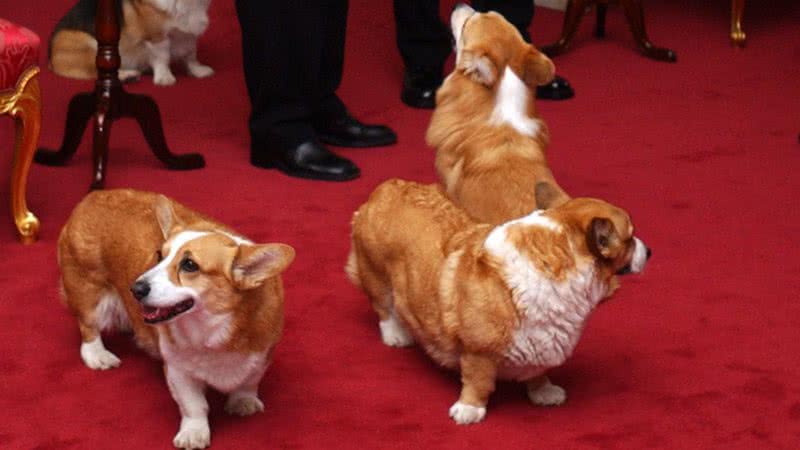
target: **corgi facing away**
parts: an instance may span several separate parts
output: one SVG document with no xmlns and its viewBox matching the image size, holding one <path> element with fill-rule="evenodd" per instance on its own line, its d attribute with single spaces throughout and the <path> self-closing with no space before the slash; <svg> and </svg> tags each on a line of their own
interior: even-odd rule
<svg viewBox="0 0 800 450">
<path fill-rule="evenodd" d="M 628 213 L 599 199 L 577 198 L 549 210 L 538 210 L 528 216 L 496 226 L 475 223 L 466 213 L 451 202 L 439 186 L 392 180 L 380 185 L 354 215 L 352 223 L 352 247 L 345 270 L 351 281 L 365 291 L 378 317 L 382 341 L 389 346 L 407 346 L 417 342 L 436 363 L 461 372 L 462 390 L 459 398 L 448 411 L 457 424 L 479 423 L 485 416 L 488 399 L 498 378 L 518 380 L 527 384 L 528 398 L 536 405 L 557 405 L 565 401 L 565 391 L 548 380 L 547 370 L 560 365 L 570 356 L 592 311 L 609 290 L 614 275 L 642 271 L 651 252 L 635 235 Z"/>
<path fill-rule="evenodd" d="M 228 394 L 225 410 L 230 414 L 247 415 L 263 410 L 263 404 L 258 397 L 258 385 L 271 361 L 272 352 L 283 331 L 283 288 L 280 275 L 294 259 L 294 249 L 284 244 L 256 244 L 218 223 L 162 195 L 131 190 L 109 190 L 91 192 L 77 205 L 61 232 L 58 242 L 58 256 L 65 303 L 77 320 L 82 340 L 80 356 L 89 368 L 101 370 L 119 366 L 120 360 L 104 346 L 100 332 L 113 329 L 133 331 L 136 343 L 151 355 L 162 359 L 169 389 L 180 410 L 182 418 L 179 430 L 173 441 L 177 448 L 204 448 L 211 444 L 205 388 L 211 387 Z"/>
<path fill-rule="evenodd" d="M 478 221 L 497 225 L 529 214 L 536 209 L 544 209 L 564 203 L 570 198 L 558 185 L 547 163 L 546 150 L 549 143 L 549 131 L 537 113 L 535 102 L 535 88 L 551 81 L 555 73 L 555 67 L 550 59 L 524 40 L 516 28 L 495 12 L 479 13 L 463 3 L 453 10 L 451 24 L 456 49 L 456 62 L 454 70 L 437 90 L 436 105 L 426 136 L 427 144 L 436 149 L 436 169 L 440 180 L 450 198 Z M 549 185 L 550 195 L 538 199 L 534 187 L 542 183 Z"/>
<path fill-rule="evenodd" d="M 170 61 L 175 60 L 182 61 L 191 77 L 208 77 L 215 73 L 212 68 L 199 62 L 197 58 L 197 41 L 209 24 L 208 11 L 211 0 L 115 0 L 116 13 L 120 26 L 119 52 L 121 59 L 119 79 L 128 80 L 139 78 L 143 72 L 152 70 L 154 84 L 159 85 L 173 85 L 176 79 L 170 68 Z M 98 45 L 95 35 L 95 19 L 98 0 L 81 0 L 58 22 L 50 39 L 49 60 L 51 70 L 62 76 L 81 79 L 96 78 L 95 61 Z"/>
</svg>

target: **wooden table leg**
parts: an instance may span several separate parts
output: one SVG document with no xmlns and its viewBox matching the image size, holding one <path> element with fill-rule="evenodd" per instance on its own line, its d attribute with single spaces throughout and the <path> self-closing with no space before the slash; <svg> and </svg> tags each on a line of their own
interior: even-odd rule
<svg viewBox="0 0 800 450">
<path fill-rule="evenodd" d="M 619 0 L 622 6 L 635 40 L 641 51 L 648 57 L 656 60 L 668 62 L 675 62 L 677 58 L 676 54 L 671 50 L 654 46 L 648 38 L 645 30 L 642 0 Z"/>
<path fill-rule="evenodd" d="M 567 4 L 561 36 L 557 42 L 541 47 L 541 51 L 550 56 L 556 56 L 562 54 L 568 49 L 575 34 L 582 18 L 587 8 L 593 0 L 569 0 Z"/>
<path fill-rule="evenodd" d="M 94 92 L 78 94 L 70 102 L 63 141 L 59 151 L 39 150 L 36 157 L 37 162 L 52 165 L 62 165 L 75 153 L 86 125 L 93 115 L 93 165 L 91 189 L 98 189 L 104 187 L 111 127 L 113 121 L 122 117 L 135 118 L 141 127 L 147 142 L 158 159 L 165 163 L 169 169 L 182 170 L 201 168 L 205 165 L 204 158 L 199 154 L 176 155 L 169 150 L 164 137 L 161 119 L 156 103 L 149 97 L 125 92 L 118 77 L 120 62 L 118 47 L 120 35 L 119 22 L 114 5 L 114 0 L 100 0 L 97 4 L 97 10 L 95 27 L 98 46 L 96 61 L 97 75 Z"/>
<path fill-rule="evenodd" d="M 730 37 L 733 45 L 741 47 L 745 46 L 746 36 L 741 25 L 744 6 L 744 0 L 732 0 L 731 25 Z"/>
</svg>

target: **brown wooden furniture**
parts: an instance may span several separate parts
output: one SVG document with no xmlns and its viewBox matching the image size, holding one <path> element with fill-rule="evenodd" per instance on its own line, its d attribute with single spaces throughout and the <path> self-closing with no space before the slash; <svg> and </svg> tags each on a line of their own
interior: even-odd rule
<svg viewBox="0 0 800 450">
<path fill-rule="evenodd" d="M 568 0 L 561 37 L 557 42 L 541 48 L 545 53 L 551 56 L 555 56 L 564 53 L 569 47 L 584 13 L 592 6 L 596 6 L 597 14 L 597 25 L 595 31 L 595 35 L 600 38 L 605 37 L 605 18 L 609 0 Z M 675 53 L 671 50 L 655 46 L 650 42 L 645 30 L 642 0 L 617 0 L 623 9 L 629 25 L 638 46 L 645 56 L 661 61 L 675 62 L 677 58 Z"/>
<path fill-rule="evenodd" d="M 97 7 L 97 14 L 95 23 L 98 46 L 96 62 L 98 74 L 94 92 L 80 93 L 73 97 L 69 104 L 63 140 L 60 149 L 56 151 L 41 149 L 37 152 L 35 158 L 36 162 L 47 165 L 64 165 L 76 151 L 89 118 L 93 116 L 93 180 L 89 189 L 101 189 L 104 185 L 109 140 L 112 122 L 118 118 L 131 117 L 137 120 L 152 151 L 169 169 L 186 170 L 201 168 L 206 164 L 201 154 L 190 154 L 176 155 L 170 151 L 165 140 L 158 105 L 148 96 L 128 93 L 122 88 L 118 75 L 120 64 L 118 45 L 120 36 L 119 19 L 116 14 L 113 0 L 99 0 Z"/>
<path fill-rule="evenodd" d="M 746 36 L 742 29 L 741 23 L 744 9 L 744 0 L 732 0 L 731 21 L 731 26 L 730 37 L 733 45 L 741 47 L 745 45 Z"/>
<path fill-rule="evenodd" d="M 41 101 L 38 80 L 39 69 L 36 65 L 40 40 L 38 36 L 29 30 L 0 18 L 0 115 L 7 115 L 13 118 L 16 126 L 11 178 L 10 183 L 10 207 L 12 217 L 21 241 L 26 244 L 35 242 L 38 236 L 39 220 L 27 207 L 26 198 L 27 177 L 39 137 L 41 122 Z"/>
</svg>

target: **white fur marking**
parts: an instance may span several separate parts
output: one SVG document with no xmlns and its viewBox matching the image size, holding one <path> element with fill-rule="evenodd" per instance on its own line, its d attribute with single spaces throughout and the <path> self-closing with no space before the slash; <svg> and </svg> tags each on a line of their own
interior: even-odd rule
<svg viewBox="0 0 800 450">
<path fill-rule="evenodd" d="M 486 414 L 486 407 L 478 407 L 466 404 L 459 401 L 452 405 L 449 411 L 449 415 L 457 424 L 462 425 L 476 423 L 482 421 Z"/>
<path fill-rule="evenodd" d="M 523 135 L 534 137 L 539 133 L 541 126 L 539 120 L 528 116 L 528 103 L 532 97 L 528 87 L 522 81 L 507 65 L 495 99 L 495 107 L 490 118 L 490 123 L 498 125 L 507 124 Z"/>
<path fill-rule="evenodd" d="M 90 342 L 84 342 L 81 344 L 80 351 L 81 358 L 88 367 L 95 370 L 104 370 L 117 367 L 122 363 L 119 358 L 105 348 L 101 338 L 99 336 Z"/>
<path fill-rule="evenodd" d="M 178 253 L 185 244 L 192 240 L 211 234 L 210 232 L 187 231 L 182 231 L 172 238 L 170 246 L 170 252 L 162 261 L 139 277 L 139 280 L 144 280 L 150 284 L 150 292 L 146 298 L 146 304 L 155 307 L 170 307 L 188 298 L 198 298 L 198 293 L 193 289 L 186 287 L 174 285 L 170 279 L 168 269 L 172 264 Z"/>
<path fill-rule="evenodd" d="M 552 384 L 549 379 L 534 389 L 528 389 L 527 393 L 530 400 L 533 404 L 541 406 L 554 406 L 563 404 L 566 400 L 566 392 L 562 387 Z"/>
<path fill-rule="evenodd" d="M 537 373 L 537 369 L 542 369 L 559 366 L 570 356 L 576 345 L 586 321 L 594 307 L 605 293 L 602 283 L 596 279 L 592 265 L 579 266 L 565 281 L 555 281 L 543 274 L 508 240 L 506 232 L 508 227 L 517 224 L 535 224 L 549 231 L 560 232 L 562 226 L 545 216 L 543 211 L 536 211 L 531 215 L 507 223 L 494 229 L 484 243 L 485 248 L 502 262 L 504 280 L 512 292 L 512 296 L 520 316 L 520 325 L 513 333 L 512 342 L 505 352 L 505 359 L 500 367 L 500 375 L 505 378 L 524 380 Z"/>
<path fill-rule="evenodd" d="M 97 329 L 102 330 L 130 331 L 131 327 L 127 314 L 122 304 L 120 296 L 114 291 L 108 291 L 102 295 L 95 312 L 95 318 Z"/>
<path fill-rule="evenodd" d="M 633 256 L 631 260 L 631 273 L 640 273 L 644 270 L 647 260 L 647 248 L 645 244 L 638 238 L 634 237 L 635 244 L 635 248 Z"/>
<path fill-rule="evenodd" d="M 397 317 L 393 309 L 388 319 L 380 321 L 379 325 L 383 342 L 388 346 L 399 347 L 404 347 L 412 345 L 414 341 L 412 336 L 411 336 Z"/>
</svg>

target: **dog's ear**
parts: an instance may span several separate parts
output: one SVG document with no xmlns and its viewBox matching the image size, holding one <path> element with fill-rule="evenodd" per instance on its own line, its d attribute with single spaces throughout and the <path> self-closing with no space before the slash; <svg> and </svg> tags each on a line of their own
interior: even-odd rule
<svg viewBox="0 0 800 450">
<path fill-rule="evenodd" d="M 559 206 L 567 202 L 569 198 L 561 188 L 549 182 L 543 181 L 536 184 L 535 189 L 535 197 L 537 209 L 548 209 Z"/>
<path fill-rule="evenodd" d="M 262 285 L 264 281 L 279 274 L 286 269 L 295 257 L 295 250 L 290 246 L 283 244 L 264 244 L 262 245 L 241 245 L 232 266 L 231 272 L 234 284 L 241 290 L 252 289 Z"/>
<path fill-rule="evenodd" d="M 155 208 L 155 214 L 162 233 L 165 239 L 169 236 L 171 231 L 176 227 L 181 225 L 181 222 L 175 213 L 171 201 L 163 195 L 159 195 L 156 201 Z"/>
<path fill-rule="evenodd" d="M 547 56 L 531 46 L 524 54 L 521 69 L 522 79 L 528 86 L 533 87 L 540 85 L 544 85 L 551 82 L 555 75 L 555 67 L 553 63 Z"/>
<path fill-rule="evenodd" d="M 618 240 L 617 232 L 613 223 L 610 219 L 603 217 L 594 217 L 591 221 L 587 231 L 587 243 L 590 250 L 595 256 L 606 259 L 611 258 L 614 249 Z"/>
<path fill-rule="evenodd" d="M 492 87 L 498 78 L 497 67 L 489 53 L 485 51 L 464 49 L 461 54 L 457 63 L 458 67 L 462 70 L 464 74 L 468 76 L 473 80 L 488 87 Z"/>
</svg>

